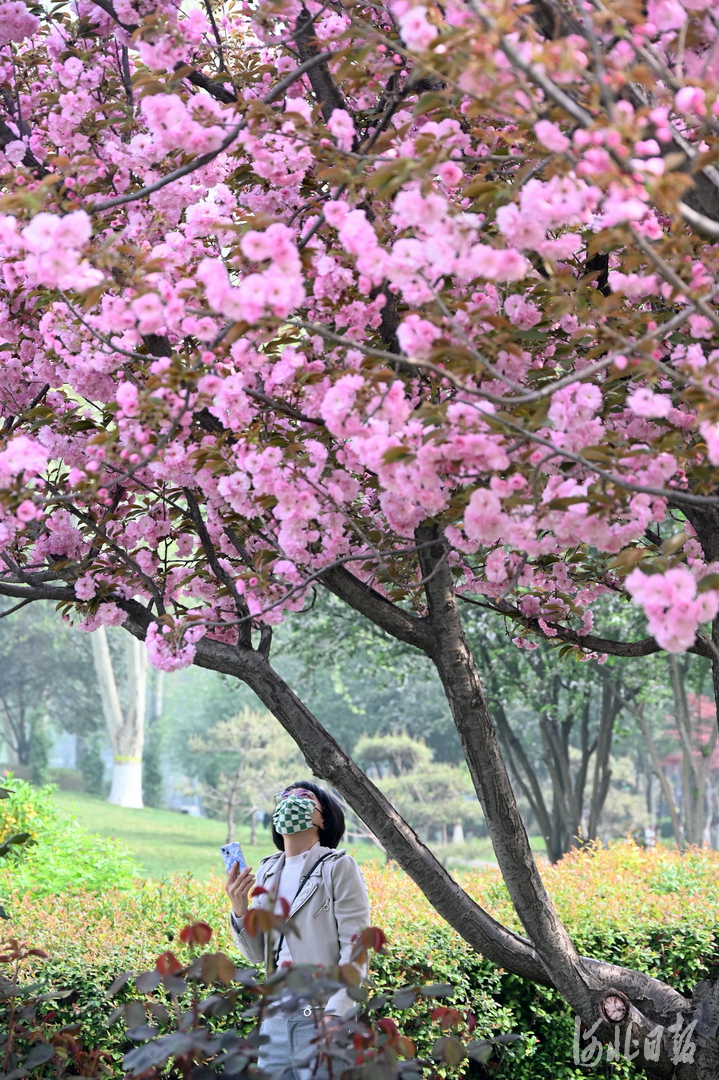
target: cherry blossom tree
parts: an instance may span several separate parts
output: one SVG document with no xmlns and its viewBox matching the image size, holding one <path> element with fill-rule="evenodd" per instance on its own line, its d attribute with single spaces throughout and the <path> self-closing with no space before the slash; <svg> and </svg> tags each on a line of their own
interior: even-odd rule
<svg viewBox="0 0 719 1080">
<path fill-rule="evenodd" d="M 558 989 L 597 1038 L 626 1046 L 649 1076 L 704 1080 L 719 1073 L 718 985 L 704 982 L 691 999 L 642 974 L 580 956 L 559 920 L 532 858 L 462 620 L 463 605 L 482 602 L 513 623 L 519 649 L 551 637 L 581 660 L 691 651 L 711 659 L 719 683 L 718 310 L 719 173 L 713 165 L 719 132 L 717 17 L 712 0 L 532 0 L 450 0 L 446 3 L 273 0 L 181 10 L 172 0 L 80 0 L 46 10 L 7 0 L 0 4 L 2 294 L 0 593 L 20 604 L 45 598 L 86 631 L 117 624 L 145 642 L 152 665 L 166 672 L 194 662 L 246 681 L 294 738 L 317 775 L 331 781 L 440 912 L 470 943 L 502 967 Z M 429 656 L 444 687 L 499 863 L 527 937 L 502 927 L 471 900 L 272 668 L 272 626 L 310 604 L 313 588 L 325 588 L 372 624 Z M 647 615 L 648 637 L 618 642 L 592 625 L 603 593 L 623 595 Z M 694 1042 L 680 1033 L 692 1019 Z"/>
</svg>

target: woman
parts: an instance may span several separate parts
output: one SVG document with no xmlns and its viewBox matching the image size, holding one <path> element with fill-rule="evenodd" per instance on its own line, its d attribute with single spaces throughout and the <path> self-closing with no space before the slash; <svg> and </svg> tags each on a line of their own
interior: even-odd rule
<svg viewBox="0 0 719 1080">
<path fill-rule="evenodd" d="M 269 973 L 276 968 L 293 964 L 325 967 L 350 962 L 357 936 L 369 925 L 369 905 L 364 880 L 355 860 L 344 851 L 335 850 L 345 830 L 344 816 L 338 800 L 314 783 L 297 781 L 277 795 L 271 833 L 278 853 L 261 860 L 255 880 L 250 866 L 240 871 L 236 862 L 227 876 L 226 889 L 232 905 L 231 923 L 236 946 L 252 964 L 265 962 Z M 257 1065 L 272 1073 L 284 1071 L 283 1080 L 305 1080 L 313 1071 L 307 1065 L 307 1047 L 316 1033 L 317 1016 L 310 1006 L 292 1014 L 279 1012 L 264 1019 L 259 1032 L 270 1040 L 262 1045 Z M 250 936 L 243 927 L 255 881 L 266 891 L 252 899 L 252 905 L 282 913 L 281 898 L 287 901 L 297 934 Z M 341 1017 L 357 1007 L 343 988 L 331 996 L 324 1010 L 324 1017 Z"/>
</svg>

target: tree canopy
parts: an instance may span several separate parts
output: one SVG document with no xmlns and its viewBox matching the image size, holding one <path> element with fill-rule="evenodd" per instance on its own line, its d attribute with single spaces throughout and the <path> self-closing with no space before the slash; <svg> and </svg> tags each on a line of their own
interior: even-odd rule
<svg viewBox="0 0 719 1080">
<path fill-rule="evenodd" d="M 51 598 L 86 631 L 117 624 L 145 640 L 152 665 L 168 672 L 194 662 L 245 680 L 293 736 L 316 773 L 335 785 L 441 912 L 477 949 L 514 972 L 555 986 L 603 1040 L 635 1033 L 641 1066 L 656 1077 L 716 1076 L 718 988 L 709 983 L 688 999 L 649 977 L 579 956 L 552 905 L 533 860 L 460 612 L 479 603 L 512 622 L 519 649 L 552 638 L 581 661 L 691 650 L 711 660 L 719 686 L 719 414 L 717 390 L 719 175 L 714 165 L 719 119 L 715 12 L 710 0 L 595 0 L 590 4 L 453 0 L 447 4 L 264 0 L 183 10 L 168 0 L 81 0 L 44 11 L 10 0 L 0 4 L 0 259 L 2 560 L 0 593 L 17 602 Z M 269 660 L 273 624 L 310 604 L 319 587 L 432 661 L 443 686 L 497 857 L 528 938 L 502 928 L 467 896 L 277 673 Z M 597 597 L 622 595 L 647 615 L 648 636 L 627 642 L 593 626 Z M 696 1062 L 676 1062 L 671 1036 L 652 1038 L 681 1012 L 699 1022 Z"/>
</svg>

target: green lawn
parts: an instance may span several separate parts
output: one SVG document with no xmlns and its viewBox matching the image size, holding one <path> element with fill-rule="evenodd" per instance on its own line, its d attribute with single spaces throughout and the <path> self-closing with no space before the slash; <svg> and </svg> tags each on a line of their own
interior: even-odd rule
<svg viewBox="0 0 719 1080">
<path fill-rule="evenodd" d="M 93 833 L 116 838 L 126 846 L 140 865 L 144 876 L 158 878 L 172 874 L 192 873 L 199 880 L 206 880 L 211 870 L 221 875 L 225 869 L 218 849 L 225 840 L 225 828 L 222 822 L 203 818 L 195 818 L 172 811 L 148 809 L 132 810 L 116 807 L 96 797 L 78 793 L 56 790 L 53 796 L 62 814 L 75 817 L 81 826 Z M 476 840 L 467 845 L 451 845 L 435 848 L 436 855 L 452 870 L 472 867 L 486 862 L 495 863 L 490 840 Z M 274 851 L 269 831 L 259 827 L 258 842 L 253 848 L 249 843 L 249 826 L 240 825 L 236 835 L 250 864 L 255 868 L 259 860 Z M 359 863 L 384 861 L 383 857 L 371 843 L 347 846 Z M 545 854 L 542 838 L 531 837 L 530 842 L 537 854 Z"/>
<path fill-rule="evenodd" d="M 144 876 L 158 878 L 171 874 L 192 873 L 197 879 L 206 880 L 211 870 L 219 874 L 225 872 L 219 848 L 226 838 L 223 822 L 202 818 L 195 818 L 175 812 L 154 809 L 132 810 L 113 806 L 98 798 L 85 794 L 56 790 L 54 798 L 62 814 L 75 817 L 79 824 L 90 832 L 104 836 L 111 836 L 123 843 L 141 866 Z M 259 859 L 275 851 L 268 829 L 258 828 L 258 843 L 252 848 L 249 843 L 249 826 L 239 826 L 236 835 L 251 866 L 256 867 Z M 360 863 L 378 859 L 377 849 L 371 844 L 361 844 L 350 849 Z"/>
</svg>

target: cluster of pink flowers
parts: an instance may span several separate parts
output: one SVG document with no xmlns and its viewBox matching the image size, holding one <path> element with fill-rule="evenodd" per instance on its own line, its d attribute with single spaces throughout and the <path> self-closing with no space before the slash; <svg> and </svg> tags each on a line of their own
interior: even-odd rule
<svg viewBox="0 0 719 1080">
<path fill-rule="evenodd" d="M 714 590 L 698 592 L 698 582 L 689 569 L 683 566 L 676 566 L 664 573 L 646 574 L 638 568 L 631 572 L 625 582 L 628 593 L 642 605 L 648 621 L 648 629 L 659 645 L 671 654 L 685 652 L 694 642 L 698 628 L 704 623 L 714 619 L 719 611 L 719 596 Z"/>
<path fill-rule="evenodd" d="M 40 24 L 39 18 L 30 12 L 22 0 L 8 0 L 0 4 L 0 48 L 12 42 L 20 42 L 36 33 Z"/>
<path fill-rule="evenodd" d="M 12 216 L 0 216 L 0 254 L 11 255 L 24 254 L 24 259 L 15 261 L 6 266 L 5 277 L 9 284 L 24 282 L 30 287 L 38 285 L 72 289 L 81 292 L 101 282 L 104 275 L 81 256 L 92 234 L 92 224 L 85 210 L 78 210 L 63 216 L 44 212 L 39 212 L 23 230 L 17 229 L 17 219 Z"/>
<path fill-rule="evenodd" d="M 189 627 L 179 636 L 171 630 L 170 626 L 164 624 L 160 627 L 155 621 L 148 626 L 145 640 L 151 665 L 159 670 L 171 672 L 190 665 L 195 657 L 198 641 L 205 635 L 205 628 L 198 623 Z"/>
<path fill-rule="evenodd" d="M 668 498 L 707 480 L 702 470 L 719 464 L 717 309 L 718 248 L 704 242 L 667 213 L 665 179 L 671 140 L 680 137 L 702 154 L 707 121 L 717 115 L 718 50 L 703 52 L 709 5 L 702 0 L 649 0 L 643 22 L 610 39 L 598 24 L 612 116 L 598 111 L 589 43 L 577 35 L 543 43 L 506 9 L 511 47 L 593 115 L 586 125 L 547 100 L 461 0 L 440 8 L 405 0 L 335 13 L 310 5 L 319 42 L 361 48 L 363 59 L 329 106 L 314 94 L 320 80 L 340 75 L 346 56 L 291 81 L 298 59 L 283 41 L 300 8 L 291 0 L 282 11 L 264 1 L 223 13 L 219 27 L 227 68 L 217 76 L 217 41 L 204 13 L 162 0 L 115 0 L 114 11 L 129 32 L 96 5 L 78 0 L 77 11 L 93 24 L 92 55 L 68 49 L 66 24 L 51 14 L 41 23 L 21 1 L 0 2 L 0 76 L 14 91 L 0 170 L 7 198 L 0 219 L 0 490 L 0 540 L 34 566 L 53 560 L 83 561 L 73 588 L 85 631 L 124 621 L 122 601 L 159 595 L 173 619 L 152 623 L 147 640 L 152 663 L 168 671 L 192 662 L 201 635 L 236 641 L 236 612 L 229 590 L 209 575 L 191 516 L 176 512 L 192 488 L 224 571 L 256 620 L 272 624 L 305 602 L 306 581 L 338 558 L 360 556 L 352 571 L 371 580 L 377 549 L 413 546 L 415 528 L 430 517 L 442 524 L 459 588 L 491 598 L 512 596 L 532 630 L 556 638 L 563 624 L 587 635 L 604 581 L 586 584 L 575 549 L 617 554 L 666 521 Z M 694 537 L 659 574 L 635 570 L 625 582 L 663 648 L 684 649 L 717 609 L 717 591 L 697 589 L 709 571 Z M 638 50 L 648 42 L 673 71 L 680 35 L 684 86 L 656 84 L 652 106 L 635 110 L 621 92 Z M 447 76 L 446 101 L 410 88 L 415 52 Z M 608 264 L 592 278 L 586 265 L 611 229 Z M 87 523 L 107 518 L 107 542 L 127 557 L 112 560 Z M 671 263 L 671 275 L 638 248 L 637 237 Z M 380 122 L 391 86 L 407 92 Z M 285 91 L 270 102 L 267 91 L 289 75 Z M 671 339 L 661 329 L 669 317 L 680 320 Z"/>
</svg>

